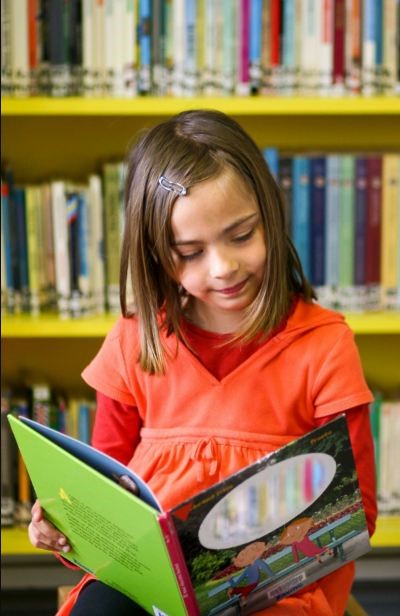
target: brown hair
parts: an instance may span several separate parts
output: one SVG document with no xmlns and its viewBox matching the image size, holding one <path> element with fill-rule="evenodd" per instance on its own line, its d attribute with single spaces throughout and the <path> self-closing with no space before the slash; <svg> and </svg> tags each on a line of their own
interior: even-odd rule
<svg viewBox="0 0 400 616">
<path fill-rule="evenodd" d="M 316 296 L 305 277 L 296 251 L 286 231 L 284 197 L 270 172 L 260 149 L 236 121 L 221 112 L 208 110 L 185 111 L 148 130 L 141 136 L 128 155 L 125 191 L 125 222 L 120 271 L 120 294 L 122 313 L 125 317 L 130 316 L 127 304 L 128 276 L 134 292 L 140 335 L 140 366 L 149 373 L 162 373 L 164 369 L 164 351 L 158 329 L 163 326 L 168 333 L 175 333 L 178 339 L 184 340 L 180 325 L 182 313 L 182 292 L 174 277 L 171 222 L 172 207 L 179 194 L 164 190 L 157 182 L 163 174 L 171 182 L 176 182 L 188 188 L 207 179 L 216 177 L 229 167 L 238 174 L 256 196 L 264 227 L 267 255 L 264 278 L 257 296 L 247 310 L 240 331 L 235 333 L 233 339 L 249 340 L 261 331 L 267 334 L 278 325 L 288 313 L 292 295 L 300 293 L 307 301 Z M 161 308 L 164 316 L 160 322 Z"/>
</svg>

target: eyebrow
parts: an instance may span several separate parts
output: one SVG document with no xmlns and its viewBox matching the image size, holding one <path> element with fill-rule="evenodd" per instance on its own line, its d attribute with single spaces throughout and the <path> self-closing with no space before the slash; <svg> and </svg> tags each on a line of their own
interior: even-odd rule
<svg viewBox="0 0 400 616">
<path fill-rule="evenodd" d="M 259 212 L 255 212 L 238 220 L 229 225 L 221 231 L 221 235 L 225 235 L 238 227 L 259 217 Z M 202 243 L 201 240 L 191 239 L 193 240 L 179 240 L 175 242 L 172 242 L 172 246 L 178 246 L 196 244 Z"/>
</svg>

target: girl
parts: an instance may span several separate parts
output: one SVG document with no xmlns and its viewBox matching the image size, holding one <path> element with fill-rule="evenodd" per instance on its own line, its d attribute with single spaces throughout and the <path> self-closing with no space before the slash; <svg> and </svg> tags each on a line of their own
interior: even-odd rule
<svg viewBox="0 0 400 616">
<path fill-rule="evenodd" d="M 376 519 L 373 448 L 367 409 L 372 396 L 365 383 L 353 337 L 342 316 L 319 306 L 287 233 L 282 193 L 270 173 L 258 147 L 236 122 L 218 111 L 184 111 L 143 134 L 128 156 L 125 201 L 125 220 L 120 279 L 122 315 L 82 377 L 96 390 L 98 404 L 92 444 L 135 469 L 156 493 L 162 505 L 168 508 L 345 411 L 347 415 L 371 535 Z M 342 616 L 353 579 L 355 565 L 351 563 L 263 612 L 269 616 L 311 615 Z M 142 614 L 129 600 L 86 575 L 59 613 L 76 615 Z M 69 549 L 67 539 L 46 521 L 38 502 L 34 507 L 29 537 L 35 546 L 60 551 Z M 131 287 L 135 290 L 135 314 L 130 313 L 126 298 Z"/>
</svg>

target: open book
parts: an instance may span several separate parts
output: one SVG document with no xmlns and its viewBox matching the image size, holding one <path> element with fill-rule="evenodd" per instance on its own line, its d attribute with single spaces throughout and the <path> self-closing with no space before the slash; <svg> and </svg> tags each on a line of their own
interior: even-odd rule
<svg viewBox="0 0 400 616">
<path fill-rule="evenodd" d="M 85 444 L 26 418 L 8 417 L 36 492 L 49 520 L 67 536 L 73 548 L 65 557 L 86 571 L 93 572 L 100 580 L 124 593 L 150 613 L 158 616 L 250 614 L 318 579 L 368 551 L 370 546 L 345 415 L 305 435 L 168 511 L 163 510 L 145 483 L 128 468 Z M 121 475 L 129 475 L 139 487 L 139 497 L 118 485 Z"/>
</svg>

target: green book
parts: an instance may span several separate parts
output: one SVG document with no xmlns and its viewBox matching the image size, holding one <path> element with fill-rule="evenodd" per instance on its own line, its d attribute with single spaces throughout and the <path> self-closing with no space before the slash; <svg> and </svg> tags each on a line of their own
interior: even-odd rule
<svg viewBox="0 0 400 616">
<path fill-rule="evenodd" d="M 170 510 L 163 510 L 146 484 L 128 468 L 84 443 L 28 419 L 9 416 L 9 420 L 38 497 L 48 519 L 68 537 L 73 550 L 64 556 L 86 571 L 94 573 L 100 580 L 124 593 L 150 613 L 157 616 L 205 615 L 242 613 L 248 614 L 268 606 L 367 552 L 370 546 L 345 415 L 338 418 L 279 449 Z M 119 484 L 121 475 L 127 475 L 136 482 L 139 492 L 137 497 Z"/>
</svg>

